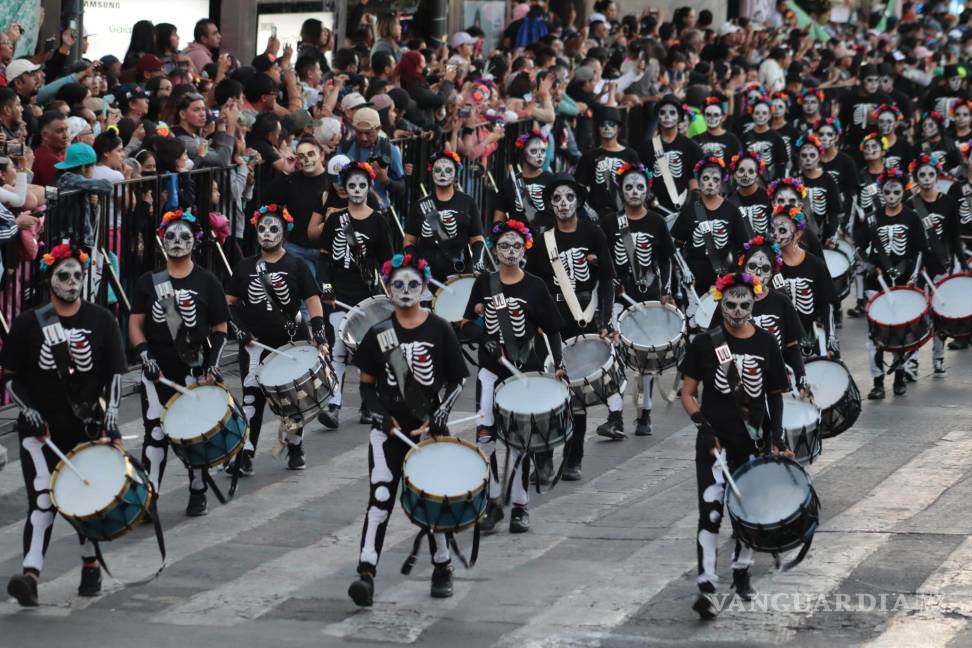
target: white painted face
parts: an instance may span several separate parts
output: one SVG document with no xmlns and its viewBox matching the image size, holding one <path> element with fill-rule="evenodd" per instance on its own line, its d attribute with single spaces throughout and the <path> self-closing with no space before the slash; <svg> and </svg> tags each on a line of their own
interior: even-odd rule
<svg viewBox="0 0 972 648">
<path fill-rule="evenodd" d="M 962 104 L 954 109 L 954 122 L 956 126 L 965 129 L 972 123 L 972 112 L 967 105 Z"/>
<path fill-rule="evenodd" d="M 797 228 L 795 223 L 788 216 L 778 215 L 773 218 L 770 230 L 770 237 L 783 248 L 788 246 L 795 242 Z"/>
<path fill-rule="evenodd" d="M 647 197 L 648 188 L 646 176 L 639 172 L 630 172 L 624 176 L 621 187 L 623 199 L 626 205 L 633 207 L 640 207 L 644 205 Z"/>
<path fill-rule="evenodd" d="M 751 255 L 745 264 L 745 271 L 758 277 L 763 286 L 769 286 L 772 278 L 774 268 L 773 261 L 764 249 L 759 249 Z"/>
<path fill-rule="evenodd" d="M 789 207 L 800 206 L 802 203 L 801 199 L 795 191 L 789 187 L 780 187 L 777 191 L 772 200 L 773 207 L 784 205 Z"/>
<path fill-rule="evenodd" d="M 799 155 L 800 165 L 802 171 L 811 171 L 817 168 L 820 162 L 820 153 L 816 146 L 812 144 L 806 144 L 800 148 Z"/>
<path fill-rule="evenodd" d="M 882 76 L 880 79 L 880 88 L 882 92 L 887 93 L 891 93 L 893 90 L 893 76 Z"/>
<path fill-rule="evenodd" d="M 876 93 L 879 89 L 880 80 L 878 76 L 868 76 L 864 78 L 862 84 L 866 94 L 872 94 Z"/>
<path fill-rule="evenodd" d="M 455 175 L 456 168 L 454 162 L 445 158 L 439 158 L 433 163 L 432 172 L 433 183 L 438 187 L 448 187 L 455 183 Z"/>
<path fill-rule="evenodd" d="M 917 183 L 921 189 L 925 190 L 933 188 L 937 182 L 938 176 L 937 169 L 930 165 L 923 165 L 918 168 L 916 175 Z"/>
<path fill-rule="evenodd" d="M 578 207 L 578 201 L 576 193 L 573 188 L 567 185 L 559 185 L 553 191 L 551 197 L 551 207 L 557 220 L 566 221 L 575 217 Z"/>
<path fill-rule="evenodd" d="M 771 113 L 772 117 L 776 118 L 785 117 L 787 109 L 786 102 L 781 99 L 773 99 L 771 102 Z"/>
<path fill-rule="evenodd" d="M 710 165 L 704 168 L 701 172 L 699 178 L 699 182 L 700 190 L 703 196 L 716 196 L 720 193 L 722 185 L 722 172 L 715 167 Z"/>
<path fill-rule="evenodd" d="M 165 252 L 168 257 L 177 258 L 182 258 L 191 254 L 195 240 L 193 232 L 190 226 L 182 220 L 173 222 L 165 231 L 163 238 L 163 247 Z"/>
<path fill-rule="evenodd" d="M 659 110 L 659 123 L 662 128 L 667 129 L 677 128 L 679 112 L 674 106 L 668 104 L 664 104 Z"/>
<path fill-rule="evenodd" d="M 754 106 L 752 114 L 754 124 L 758 126 L 764 126 L 769 122 L 770 116 L 769 108 L 765 103 L 761 103 Z"/>
<path fill-rule="evenodd" d="M 922 121 L 921 128 L 923 139 L 928 140 L 932 139 L 938 135 L 938 125 L 936 121 L 930 118 L 929 118 Z"/>
<path fill-rule="evenodd" d="M 817 114 L 820 108 L 820 103 L 818 97 L 815 95 L 807 95 L 803 100 L 802 105 L 803 111 L 806 116 L 812 116 Z"/>
<path fill-rule="evenodd" d="M 886 111 L 879 114 L 877 122 L 879 135 L 889 135 L 893 133 L 896 123 L 895 115 L 892 112 Z"/>
<path fill-rule="evenodd" d="M 533 168 L 538 169 L 542 168 L 546 155 L 547 143 L 538 138 L 529 139 L 524 148 L 524 162 Z"/>
<path fill-rule="evenodd" d="M 720 127 L 723 121 L 724 116 L 721 107 L 714 105 L 708 105 L 704 110 L 703 115 L 707 129 L 716 129 Z"/>
<path fill-rule="evenodd" d="M 957 92 L 961 90 L 963 80 L 961 76 L 954 76 L 948 78 L 948 86 L 951 91 Z"/>
<path fill-rule="evenodd" d="M 602 122 L 601 122 L 598 128 L 599 135 L 602 142 L 615 139 L 618 134 L 618 125 L 615 121 L 607 120 Z"/>
<path fill-rule="evenodd" d="M 364 204 L 366 202 L 368 193 L 370 186 L 370 178 L 363 172 L 356 172 L 348 176 L 344 187 L 348 195 L 349 202 L 356 205 Z"/>
<path fill-rule="evenodd" d="M 885 182 L 881 189 L 884 202 L 886 207 L 896 208 L 902 203 L 904 196 L 904 187 L 901 182 L 894 180 Z"/>
<path fill-rule="evenodd" d="M 298 162 L 302 171 L 306 174 L 310 174 L 314 172 L 320 162 L 320 153 L 317 147 L 312 144 L 306 143 L 298 146 L 296 154 Z"/>
<path fill-rule="evenodd" d="M 725 290 L 720 304 L 724 322 L 731 328 L 740 328 L 752 319 L 754 304 L 754 297 L 750 287 L 743 285 L 734 285 Z"/>
<path fill-rule="evenodd" d="M 820 127 L 818 134 L 820 140 L 825 149 L 830 150 L 835 146 L 837 138 L 836 130 L 831 125 L 825 125 Z"/>
<path fill-rule="evenodd" d="M 403 308 L 408 308 L 419 304 L 424 287 L 424 283 L 421 274 L 410 266 L 393 271 L 388 287 L 390 299 L 394 305 Z"/>
<path fill-rule="evenodd" d="M 276 216 L 267 214 L 260 217 L 257 224 L 257 237 L 259 246 L 266 251 L 274 251 L 280 248 L 283 244 L 284 232 L 284 227 L 281 219 Z"/>
<path fill-rule="evenodd" d="M 51 272 L 50 283 L 51 291 L 60 299 L 66 302 L 73 302 L 79 299 L 82 290 L 83 270 L 80 262 L 74 258 L 68 258 L 58 263 Z"/>
<path fill-rule="evenodd" d="M 879 159 L 882 155 L 883 151 L 882 145 L 875 138 L 862 143 L 862 154 L 866 162 L 867 161 L 871 161 Z"/>
<path fill-rule="evenodd" d="M 758 173 L 758 166 L 756 161 L 750 158 L 743 158 L 737 165 L 734 175 L 734 179 L 739 187 L 751 187 L 756 181 Z"/>
<path fill-rule="evenodd" d="M 514 267 L 519 267 L 525 256 L 524 238 L 518 233 L 511 231 L 507 231 L 499 237 L 496 243 L 496 254 L 497 258 L 502 265 Z"/>
</svg>

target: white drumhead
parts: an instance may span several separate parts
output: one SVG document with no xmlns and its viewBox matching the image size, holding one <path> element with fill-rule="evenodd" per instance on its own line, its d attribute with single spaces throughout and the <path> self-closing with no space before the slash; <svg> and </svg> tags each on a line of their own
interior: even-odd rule
<svg viewBox="0 0 972 648">
<path fill-rule="evenodd" d="M 569 399 L 568 387 L 561 381 L 553 377 L 529 375 L 524 378 L 505 381 L 497 388 L 494 397 L 495 404 L 503 410 L 524 415 L 549 413 Z"/>
<path fill-rule="evenodd" d="M 372 326 L 389 318 L 394 311 L 394 307 L 388 298 L 383 295 L 378 295 L 365 299 L 354 309 L 349 311 L 342 325 L 340 335 L 346 342 L 350 340 L 353 344 L 358 345 Z"/>
<path fill-rule="evenodd" d="M 201 385 L 191 390 L 189 394 L 181 395 L 169 406 L 164 415 L 164 431 L 170 438 L 181 439 L 191 439 L 213 428 L 226 414 L 228 405 L 228 391 L 216 385 Z"/>
<path fill-rule="evenodd" d="M 807 380 L 812 392 L 814 401 L 818 407 L 824 410 L 828 409 L 837 403 L 846 392 L 850 384 L 850 377 L 845 367 L 837 362 L 823 359 L 808 361 L 805 365 Z"/>
<path fill-rule="evenodd" d="M 838 251 L 845 255 L 845 256 L 852 265 L 856 257 L 856 249 L 851 243 L 843 239 L 838 239 L 836 245 Z"/>
<path fill-rule="evenodd" d="M 806 500 L 809 488 L 809 481 L 805 472 L 797 465 L 791 462 L 783 463 L 768 462 L 754 467 L 735 479 L 742 496 L 743 507 L 729 490 L 729 505 L 733 514 L 749 523 L 756 524 L 775 524 L 797 512 Z"/>
<path fill-rule="evenodd" d="M 449 290 L 441 288 L 436 295 L 433 305 L 433 312 L 447 321 L 456 322 L 462 320 L 471 294 L 472 288 L 476 278 L 472 276 L 461 276 L 446 283 Z"/>
<path fill-rule="evenodd" d="M 58 510 L 67 515 L 79 517 L 93 514 L 107 506 L 120 491 L 125 481 L 126 470 L 124 455 L 116 448 L 106 445 L 94 445 L 83 449 L 70 458 L 72 462 L 91 484 L 86 486 L 77 475 L 66 466 L 62 467 L 53 486 L 52 496 L 57 505 Z"/>
<path fill-rule="evenodd" d="M 709 291 L 699 297 L 699 304 L 692 316 L 692 319 L 696 327 L 706 329 L 710 327 L 718 304 Z"/>
<path fill-rule="evenodd" d="M 488 465 L 476 450 L 454 442 L 442 441 L 421 446 L 419 450 L 411 452 L 403 468 L 404 475 L 415 488 L 437 496 L 459 497 L 482 486 L 487 475 Z"/>
<path fill-rule="evenodd" d="M 596 335 L 585 335 L 572 338 L 565 343 L 563 350 L 564 365 L 568 377 L 572 380 L 578 380 L 591 375 L 600 370 L 611 357 L 612 352 L 611 343 Z"/>
<path fill-rule="evenodd" d="M 870 304 L 867 311 L 867 316 L 874 321 L 886 325 L 901 325 L 919 318 L 928 308 L 928 304 L 923 292 L 913 289 L 892 289 L 890 294 L 884 293 L 880 294 Z"/>
<path fill-rule="evenodd" d="M 619 332 L 622 337 L 634 344 L 641 346 L 662 346 L 670 343 L 682 334 L 685 319 L 681 312 L 666 307 L 659 303 L 647 303 L 634 306 L 622 313 L 619 319 Z"/>
<path fill-rule="evenodd" d="M 936 292 L 932 294 L 931 304 L 935 312 L 949 318 L 962 318 L 972 316 L 972 276 L 959 275 L 948 279 L 938 286 Z"/>
<path fill-rule="evenodd" d="M 821 416 L 820 408 L 815 405 L 808 400 L 801 400 L 789 394 L 783 395 L 783 428 L 786 430 L 797 430 L 806 427 L 814 427 L 819 423 Z"/>
<path fill-rule="evenodd" d="M 846 274 L 850 268 L 850 262 L 845 254 L 837 250 L 824 249 L 824 257 L 829 273 L 832 278 L 838 278 Z"/>
<path fill-rule="evenodd" d="M 315 367 L 319 362 L 319 356 L 317 348 L 307 343 L 300 343 L 282 350 L 295 359 L 290 358 L 272 352 L 264 359 L 256 373 L 257 382 L 262 385 L 269 386 L 278 386 L 285 385 L 301 378 Z"/>
</svg>

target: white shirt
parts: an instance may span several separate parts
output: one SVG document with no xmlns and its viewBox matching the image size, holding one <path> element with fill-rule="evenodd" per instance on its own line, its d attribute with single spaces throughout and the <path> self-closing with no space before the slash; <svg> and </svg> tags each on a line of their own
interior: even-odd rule
<svg viewBox="0 0 972 648">
<path fill-rule="evenodd" d="M 785 73 L 779 62 L 772 58 L 767 58 L 761 64 L 758 71 L 758 81 L 762 83 L 769 93 L 782 91 L 785 86 Z"/>
</svg>

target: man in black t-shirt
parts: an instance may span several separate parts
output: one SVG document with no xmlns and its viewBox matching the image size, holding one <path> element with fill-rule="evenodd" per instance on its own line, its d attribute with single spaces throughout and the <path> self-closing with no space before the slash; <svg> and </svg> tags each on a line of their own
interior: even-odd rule
<svg viewBox="0 0 972 648">
<path fill-rule="evenodd" d="M 770 99 L 766 96 L 759 96 L 750 107 L 753 120 L 753 127 L 742 136 L 743 144 L 746 150 L 759 156 L 764 162 L 766 166 L 765 176 L 767 180 L 773 180 L 785 176 L 790 154 L 781 135 L 770 127 Z"/>
<path fill-rule="evenodd" d="M 24 533 L 23 574 L 11 577 L 6 591 L 23 606 L 38 606 L 37 583 L 41 572 L 55 516 L 48 485 L 59 459 L 45 443 L 48 439 L 66 454 L 82 443 L 102 439 L 124 451 L 118 426 L 118 411 L 121 395 L 121 376 L 126 370 L 124 351 L 118 324 L 113 315 L 102 307 L 80 299 L 85 273 L 89 263 L 87 253 L 69 243 L 61 243 L 44 256 L 39 267 L 50 287 L 50 304 L 26 311 L 15 319 L 0 352 L 0 361 L 5 373 L 7 392 L 20 411 L 17 421 L 20 456 L 28 502 Z M 101 591 L 101 576 L 93 545 L 79 533 L 83 563 L 79 595 L 94 596 Z M 98 402 L 103 396 L 107 405 L 104 409 Z"/>
<path fill-rule="evenodd" d="M 194 264 L 191 255 L 201 231 L 197 219 L 188 211 L 178 210 L 164 214 L 158 232 L 166 259 L 166 268 L 156 273 L 147 272 L 140 277 L 133 292 L 131 316 L 128 327 L 129 339 L 139 357 L 142 367 L 142 385 L 141 400 L 144 435 L 142 461 L 157 492 L 165 470 L 169 441 L 161 426 L 160 420 L 164 405 L 177 391 L 157 381 L 162 376 L 180 385 L 192 384 L 202 380 L 223 381 L 219 365 L 226 338 L 229 315 L 222 285 L 211 272 Z M 199 516 L 207 514 L 205 470 L 189 469 L 190 493 L 187 515 Z"/>
<path fill-rule="evenodd" d="M 703 116 L 706 126 L 706 131 L 694 139 L 700 145 L 703 157 L 717 157 L 728 160 L 742 150 L 742 145 L 738 138 L 723 127 L 726 118 L 727 104 L 724 97 L 712 95 L 706 98 L 703 110 Z"/>
<path fill-rule="evenodd" d="M 273 349 L 308 338 L 307 325 L 300 316 L 300 306 L 304 305 L 310 316 L 311 338 L 321 351 L 322 361 L 326 363 L 329 352 L 322 307 L 316 283 L 305 262 L 284 249 L 284 232 L 294 227 L 294 219 L 286 208 L 274 204 L 259 207 L 250 221 L 256 230 L 260 254 L 243 259 L 236 267 L 226 293 L 231 319 L 231 329 L 239 344 L 239 364 L 243 390 L 243 407 L 250 429 L 240 462 L 240 474 L 249 475 L 253 473 L 252 461 L 261 431 L 266 398 L 256 378 L 256 373 L 261 363 L 271 352 L 251 343 L 255 340 Z M 303 470 L 305 465 L 302 437 L 305 420 L 281 417 L 279 438 L 286 441 L 289 470 Z"/>
<path fill-rule="evenodd" d="M 382 276 L 395 310 L 390 318 L 372 327 L 365 335 L 355 354 L 355 362 L 359 368 L 361 397 L 372 416 L 368 447 L 369 499 L 362 536 L 357 570 L 359 577 L 349 586 L 348 594 L 358 606 L 372 606 L 374 580 L 388 522 L 393 508 L 409 444 L 398 435 L 418 438 L 427 432 L 435 436 L 449 435 L 448 418 L 468 374 L 452 325 L 419 305 L 431 275 L 427 263 L 413 254 L 395 255 L 382 266 Z M 431 596 L 446 599 L 453 594 L 451 560 L 446 534 L 433 532 L 429 536 L 433 565 Z"/>
</svg>

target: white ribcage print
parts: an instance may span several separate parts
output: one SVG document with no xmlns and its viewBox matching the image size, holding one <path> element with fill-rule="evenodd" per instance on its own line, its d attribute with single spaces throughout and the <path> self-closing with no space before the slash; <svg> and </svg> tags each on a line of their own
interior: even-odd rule
<svg viewBox="0 0 972 648">
<path fill-rule="evenodd" d="M 735 354 L 734 359 L 741 384 L 746 394 L 753 398 L 759 398 L 763 392 L 762 370 L 759 364 L 763 357 L 747 354 Z M 713 376 L 716 389 L 723 394 L 731 394 L 727 374 L 728 365 L 720 365 Z"/>
<path fill-rule="evenodd" d="M 906 253 L 907 247 L 907 226 L 899 224 L 878 226 L 878 236 L 881 244 L 886 254 L 896 256 L 902 256 Z"/>
<path fill-rule="evenodd" d="M 760 140 L 747 143 L 747 150 L 756 155 L 768 166 L 772 165 L 773 161 L 773 155 L 771 142 Z"/>
<path fill-rule="evenodd" d="M 949 115 L 951 106 L 955 99 L 951 97 L 946 96 L 937 98 L 934 105 L 934 110 L 943 115 Z"/>
<path fill-rule="evenodd" d="M 748 206 L 740 206 L 740 211 L 745 220 L 750 224 L 754 234 L 763 234 L 767 232 L 769 217 L 769 210 L 767 206 L 763 204 L 756 204 Z"/>
<path fill-rule="evenodd" d="M 780 324 L 780 317 L 770 314 L 758 315 L 753 317 L 753 321 L 756 326 L 772 334 L 776 338 L 777 342 L 782 350 L 783 344 L 782 332 Z"/>
<path fill-rule="evenodd" d="M 525 310 L 524 308 L 525 300 L 513 297 L 506 297 L 507 309 L 510 317 L 511 325 L 515 337 L 520 338 L 525 337 L 526 333 Z M 501 342 L 506 342 L 503 338 L 496 310 L 493 304 L 492 297 L 487 297 L 486 302 L 484 316 L 486 326 L 486 330 L 489 335 L 498 335 Z"/>
<path fill-rule="evenodd" d="M 792 138 L 790 135 L 786 135 L 781 133 L 780 135 L 784 142 L 786 151 L 792 151 Z"/>
<path fill-rule="evenodd" d="M 745 123 L 742 130 L 743 134 L 749 133 L 754 127 L 754 123 L 750 121 L 750 122 Z"/>
<path fill-rule="evenodd" d="M 536 183 L 526 184 L 526 190 L 530 198 L 537 210 L 541 211 L 544 210 L 543 193 L 544 186 Z"/>
<path fill-rule="evenodd" d="M 449 239 L 455 238 L 458 230 L 458 225 L 455 210 L 440 210 L 439 215 L 443 230 Z M 422 237 L 427 238 L 435 238 L 428 220 L 423 220 L 422 229 Z"/>
<path fill-rule="evenodd" d="M 175 306 L 187 328 L 195 327 L 197 323 L 197 310 L 195 297 L 196 291 L 183 289 L 178 289 L 174 291 Z M 165 312 L 160 302 L 157 300 L 152 303 L 152 317 L 154 322 L 158 324 L 166 324 Z"/>
<path fill-rule="evenodd" d="M 266 311 L 272 311 L 272 305 L 267 297 L 263 282 L 260 278 L 258 274 L 252 275 L 247 287 L 247 298 L 249 303 L 254 306 L 262 303 L 266 303 Z M 283 273 L 277 272 L 269 272 L 267 275 L 271 286 L 279 302 L 284 305 L 289 305 L 291 298 L 288 285 Z"/>
<path fill-rule="evenodd" d="M 717 249 L 721 249 L 727 245 L 729 236 L 728 227 L 728 222 L 717 219 L 703 221 L 697 223 L 693 233 L 693 246 L 697 248 L 705 248 L 705 234 L 711 232 L 714 244 Z"/>
<path fill-rule="evenodd" d="M 882 198 L 876 183 L 872 183 L 861 188 L 859 195 L 860 207 L 866 211 L 873 209 L 873 208 L 882 204 Z"/>
<path fill-rule="evenodd" d="M 940 238 L 944 236 L 944 216 L 937 213 L 929 213 L 928 218 L 928 222 L 933 229 L 936 235 Z"/>
<path fill-rule="evenodd" d="M 69 354 L 76 371 L 89 372 L 93 367 L 93 355 L 90 340 L 91 330 L 85 329 L 74 329 L 69 328 L 63 329 L 68 339 Z M 48 341 L 46 339 L 42 344 L 39 356 L 39 367 L 43 370 L 56 370 L 56 364 Z"/>
<path fill-rule="evenodd" d="M 646 269 L 650 269 L 653 261 L 653 235 L 641 232 L 632 232 L 635 254 L 639 267 Z M 615 262 L 617 266 L 622 266 L 627 265 L 628 261 L 626 249 L 622 238 L 619 236 L 615 242 L 614 251 Z"/>
<path fill-rule="evenodd" d="M 422 342 L 405 342 L 400 345 L 412 374 L 416 381 L 421 385 L 427 387 L 432 386 L 435 381 L 435 376 L 431 351 L 432 343 Z M 386 364 L 386 374 L 388 384 L 394 387 L 398 385 L 391 367 Z"/>
<path fill-rule="evenodd" d="M 827 210 L 827 198 L 825 189 L 821 187 L 809 187 L 808 191 L 810 207 L 815 216 L 821 217 L 825 217 Z"/>
<path fill-rule="evenodd" d="M 859 126 L 865 126 L 871 112 L 876 108 L 876 104 L 865 103 L 861 103 L 855 105 L 852 117 L 852 124 Z"/>
<path fill-rule="evenodd" d="M 595 168 L 595 184 L 601 185 L 606 184 L 607 177 L 611 175 L 624 163 L 621 159 L 613 157 L 607 157 L 597 160 Z"/>
<path fill-rule="evenodd" d="M 800 277 L 798 278 L 789 278 L 785 279 L 786 283 L 787 292 L 794 306 L 799 313 L 803 315 L 811 315 L 814 311 L 814 299 L 812 282 L 809 278 Z"/>
<path fill-rule="evenodd" d="M 681 178 L 683 171 L 682 153 L 678 151 L 666 151 L 664 154 L 667 161 L 673 179 Z M 662 171 L 660 163 L 658 159 L 656 159 L 653 170 L 655 177 L 661 177 Z"/>
<path fill-rule="evenodd" d="M 585 282 L 590 280 L 590 267 L 587 260 L 588 248 L 571 248 L 567 250 L 559 252 L 559 258 L 560 262 L 566 271 L 572 289 L 576 290 L 576 284 L 579 282 Z M 554 279 L 555 285 L 560 286 L 555 274 Z"/>
<path fill-rule="evenodd" d="M 827 171 L 834 181 L 840 186 L 841 177 L 840 176 L 840 169 L 828 169 Z"/>
<path fill-rule="evenodd" d="M 972 222 L 972 210 L 969 206 L 969 203 L 972 197 L 964 197 L 958 200 L 959 206 L 960 223 L 963 225 L 967 225 Z"/>
<path fill-rule="evenodd" d="M 718 142 L 709 142 L 702 144 L 702 152 L 705 157 L 715 156 L 718 157 L 725 158 L 724 152 L 725 146 Z"/>
<path fill-rule="evenodd" d="M 355 261 L 353 252 L 349 245 L 343 227 L 338 227 L 332 243 L 332 259 L 342 262 L 345 269 L 349 269 L 351 265 Z M 368 239 L 367 235 L 352 230 L 354 236 L 361 242 L 366 242 Z"/>
</svg>

